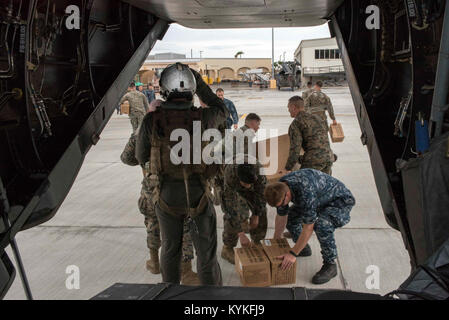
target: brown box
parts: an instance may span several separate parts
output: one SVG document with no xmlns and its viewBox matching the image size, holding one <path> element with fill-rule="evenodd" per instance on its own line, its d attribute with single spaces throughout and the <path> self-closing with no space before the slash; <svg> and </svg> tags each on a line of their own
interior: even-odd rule
<svg viewBox="0 0 449 320">
<path fill-rule="evenodd" d="M 265 287 L 271 285 L 271 280 L 270 263 L 261 246 L 255 246 L 248 248 L 234 248 L 235 256 L 235 268 L 240 277 L 241 282 L 243 286 L 252 287 Z"/>
<path fill-rule="evenodd" d="M 121 112 L 121 114 L 129 114 L 130 110 L 130 106 L 128 101 L 124 101 L 120 106 Z"/>
<path fill-rule="evenodd" d="M 340 123 L 336 124 L 337 125 L 331 124 L 330 127 L 330 133 L 331 139 L 333 143 L 342 142 L 343 142 L 344 138 L 344 133 L 342 127 Z"/>
<path fill-rule="evenodd" d="M 288 243 L 287 239 L 283 238 L 281 239 L 267 239 L 262 241 L 262 246 L 265 253 L 270 261 L 271 269 L 271 284 L 274 285 L 296 284 L 296 270 L 297 262 L 295 262 L 291 269 L 285 271 L 280 269 L 281 263 L 282 265 L 282 260 L 275 257 L 288 253 L 292 249 Z"/>
<path fill-rule="evenodd" d="M 288 159 L 290 146 L 290 142 L 288 134 L 285 134 L 280 136 L 257 142 L 257 155 L 259 158 L 259 154 L 265 155 L 266 158 L 270 158 L 277 157 L 277 168 L 276 172 L 284 169 Z M 266 176 L 269 183 L 276 182 L 284 175 L 276 173 L 275 174 L 269 175 Z M 277 149 L 275 150 L 271 148 L 274 139 L 277 139 Z M 266 159 L 259 159 L 262 163 L 266 163 Z M 269 163 L 263 166 L 267 167 L 271 164 Z"/>
</svg>

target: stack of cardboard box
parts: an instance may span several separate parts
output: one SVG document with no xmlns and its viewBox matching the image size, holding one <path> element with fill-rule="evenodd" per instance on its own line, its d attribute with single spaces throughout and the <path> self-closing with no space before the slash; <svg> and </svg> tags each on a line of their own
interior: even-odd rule
<svg viewBox="0 0 449 320">
<path fill-rule="evenodd" d="M 282 263 L 282 259 L 277 259 L 278 256 L 288 253 L 291 249 L 286 238 L 281 239 L 271 239 L 263 240 L 261 245 L 255 246 L 248 248 L 235 248 L 235 264 L 236 270 L 240 277 L 243 286 L 257 287 L 261 287 L 273 285 L 279 285 L 292 284 L 296 283 L 296 261 L 293 267 L 288 270 L 281 270 L 280 267 Z"/>
</svg>

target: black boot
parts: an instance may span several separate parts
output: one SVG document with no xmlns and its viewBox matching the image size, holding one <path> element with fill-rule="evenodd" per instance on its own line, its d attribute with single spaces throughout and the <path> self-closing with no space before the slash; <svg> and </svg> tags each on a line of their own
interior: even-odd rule
<svg viewBox="0 0 449 320">
<path fill-rule="evenodd" d="M 310 246 L 308 245 L 310 244 L 306 244 L 306 246 L 304 248 L 299 254 L 300 257 L 305 257 L 310 256 L 312 255 L 312 251 Z"/>
<path fill-rule="evenodd" d="M 336 276 L 337 276 L 337 267 L 336 263 L 324 263 L 321 269 L 316 273 L 312 279 L 312 283 L 315 284 L 323 284 L 329 281 Z"/>
</svg>

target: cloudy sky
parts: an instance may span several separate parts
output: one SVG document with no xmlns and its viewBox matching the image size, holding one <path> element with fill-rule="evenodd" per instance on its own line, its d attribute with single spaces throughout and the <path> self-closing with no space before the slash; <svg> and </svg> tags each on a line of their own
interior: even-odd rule
<svg viewBox="0 0 449 320">
<path fill-rule="evenodd" d="M 271 58 L 271 28 L 247 29 L 215 29 L 211 30 L 193 29 L 186 28 L 177 24 L 172 24 L 162 41 L 158 41 L 150 54 L 169 52 L 184 54 L 190 59 L 192 48 L 193 52 L 193 58 L 199 57 L 201 50 L 203 58 L 232 58 L 239 50 L 244 52 L 243 58 Z M 302 39 L 310 39 L 330 37 L 328 26 L 326 24 L 316 27 L 290 28 L 274 28 L 275 38 L 275 61 L 279 60 L 279 57 L 285 53 L 285 60 L 293 60 L 294 52 Z"/>
</svg>

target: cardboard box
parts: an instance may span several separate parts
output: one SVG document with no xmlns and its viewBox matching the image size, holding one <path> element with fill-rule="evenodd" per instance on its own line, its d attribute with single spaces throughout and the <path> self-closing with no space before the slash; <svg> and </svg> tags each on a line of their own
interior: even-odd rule
<svg viewBox="0 0 449 320">
<path fill-rule="evenodd" d="M 128 101 L 124 101 L 120 106 L 121 112 L 121 114 L 129 114 L 130 110 L 130 106 Z"/>
<path fill-rule="evenodd" d="M 267 239 L 262 241 L 262 247 L 270 262 L 271 272 L 271 284 L 274 285 L 296 284 L 296 270 L 297 262 L 295 262 L 292 268 L 288 270 L 281 270 L 280 267 L 282 263 L 282 260 L 275 257 L 288 253 L 292 249 L 288 243 L 287 239 L 284 238 L 280 239 Z"/>
<path fill-rule="evenodd" d="M 248 248 L 234 248 L 235 256 L 235 268 L 240 277 L 241 282 L 243 286 L 252 287 L 265 287 L 271 285 L 271 276 L 270 263 L 261 246 L 255 246 Z"/>
<path fill-rule="evenodd" d="M 330 133 L 331 139 L 333 143 L 343 142 L 344 138 L 344 133 L 342 127 L 340 123 L 336 124 L 337 125 L 331 124 L 330 127 Z"/>
<path fill-rule="evenodd" d="M 257 152 L 258 160 L 262 163 L 266 163 L 270 158 L 270 162 L 264 165 L 265 168 L 269 167 L 271 161 L 273 161 L 276 156 L 277 162 L 277 168 L 276 172 L 285 169 L 285 165 L 288 159 L 290 146 L 290 142 L 288 134 L 285 134 L 280 136 L 257 142 Z M 269 183 L 276 182 L 284 175 L 276 173 L 266 176 Z M 274 149 L 274 139 L 277 139 L 277 147 L 278 148 Z M 260 158 L 259 156 L 260 154 L 265 155 Z"/>
</svg>

